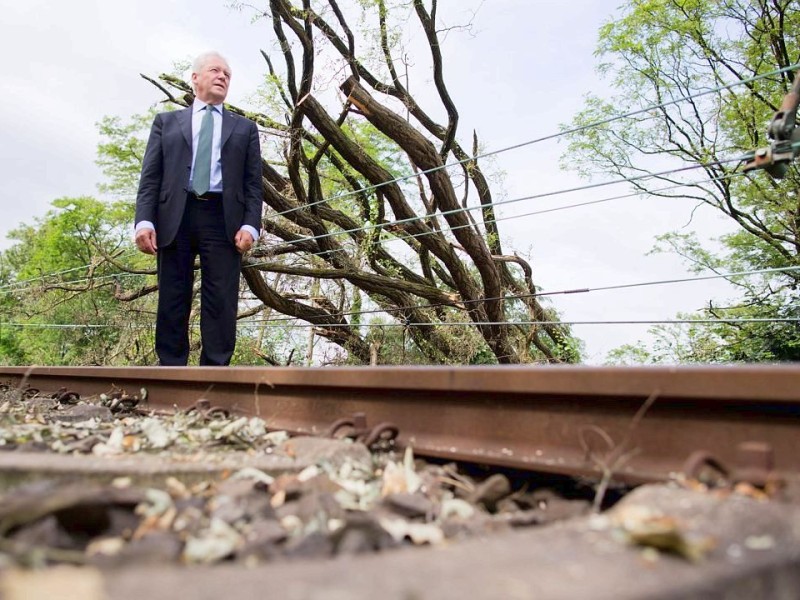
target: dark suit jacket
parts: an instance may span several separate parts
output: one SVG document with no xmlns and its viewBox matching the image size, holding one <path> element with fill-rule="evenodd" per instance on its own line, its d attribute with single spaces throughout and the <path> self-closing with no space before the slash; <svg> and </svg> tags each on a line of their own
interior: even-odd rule
<svg viewBox="0 0 800 600">
<path fill-rule="evenodd" d="M 174 239 L 184 213 L 192 161 L 192 107 L 176 111 L 160 113 L 155 117 L 145 153 L 136 204 L 135 223 L 146 220 L 155 224 L 158 247 L 167 247 Z M 262 181 L 262 167 L 258 131 L 254 122 L 223 109 L 222 117 L 221 156 L 225 232 L 232 242 L 237 231 L 245 224 L 260 230 L 263 194 Z"/>
</svg>

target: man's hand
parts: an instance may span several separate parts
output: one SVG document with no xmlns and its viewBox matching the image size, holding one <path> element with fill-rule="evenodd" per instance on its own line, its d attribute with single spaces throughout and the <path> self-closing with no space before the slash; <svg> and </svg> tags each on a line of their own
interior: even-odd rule
<svg viewBox="0 0 800 600">
<path fill-rule="evenodd" d="M 155 255 L 157 251 L 156 234 L 154 230 L 145 228 L 147 229 L 141 229 L 135 233 L 135 241 L 137 248 L 142 252 L 148 254 Z"/>
<path fill-rule="evenodd" d="M 236 233 L 234 240 L 237 250 L 241 255 L 250 250 L 253 245 L 254 240 L 251 234 L 245 230 L 241 229 Z"/>
</svg>

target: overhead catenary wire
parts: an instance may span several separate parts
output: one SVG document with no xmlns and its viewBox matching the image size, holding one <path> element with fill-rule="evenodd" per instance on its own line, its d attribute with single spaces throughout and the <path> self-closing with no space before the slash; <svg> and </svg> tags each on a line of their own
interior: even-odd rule
<svg viewBox="0 0 800 600">
<path fill-rule="evenodd" d="M 492 203 L 492 206 L 498 206 L 581 191 L 589 189 L 671 174 L 713 165 L 713 162 L 706 165 L 691 165 L 658 173 L 641 175 L 637 178 L 630 178 L 547 192 Z M 640 195 L 641 192 L 631 192 L 624 194 L 586 202 L 536 211 L 518 215 L 511 215 L 490 220 L 484 223 L 491 223 L 585 206 Z M 389 225 L 393 226 L 431 217 L 427 215 L 423 217 L 415 217 L 383 224 L 368 225 L 354 229 L 331 232 L 317 236 L 302 238 L 286 243 L 293 244 L 317 240 L 333 236 L 371 230 Z M 0 293 L 25 292 L 37 286 L 17 287 L 18 284 L 43 280 L 63 273 L 90 268 L 95 264 L 82 266 L 42 275 L 38 277 L 10 284 L 0 287 Z M 83 283 L 103 281 L 109 279 L 154 275 L 150 274 L 121 272 L 104 275 L 64 281 L 60 281 L 58 285 L 75 285 Z M 674 189 L 718 181 L 745 174 L 736 172 L 724 176 L 677 184 L 653 190 L 653 194 Z M 433 230 L 428 232 L 381 240 L 377 243 L 386 243 L 441 233 Z M 442 215 L 483 209 L 485 206 L 472 206 L 438 213 Z M 244 265 L 243 268 L 253 268 L 269 264 L 267 260 Z M 449 232 L 473 225 L 470 224 L 448 228 Z M 314 256 L 323 256 L 332 252 L 331 251 L 314 252 Z M 729 159 L 724 162 L 732 162 L 739 159 Z M 123 256 L 135 255 L 134 251 Z"/>
<path fill-rule="evenodd" d="M 628 284 L 598 288 L 580 288 L 555 292 L 540 292 L 532 294 L 483 299 L 488 300 L 514 299 L 561 294 L 568 294 L 651 285 L 656 285 L 757 274 L 796 270 L 800 267 L 783 267 L 785 268 L 766 269 L 708 276 L 696 278 L 688 278 Z M 633 178 L 600 183 L 557 191 L 547 192 L 499 202 L 494 204 L 510 203 L 568 193 L 608 185 L 692 170 L 708 166 L 736 161 L 741 162 L 744 157 L 725 159 L 701 165 L 690 165 L 653 174 L 646 174 Z M 637 196 L 639 191 L 587 202 L 541 210 L 519 215 L 514 215 L 497 219 L 489 222 L 528 216 L 584 206 L 590 204 Z M 74 285 L 83 283 L 142 276 L 153 276 L 151 274 L 119 272 L 101 276 L 59 282 L 59 285 Z M 653 193 L 718 181 L 744 174 L 738 172 L 719 177 L 677 184 L 654 190 Z M 374 228 L 379 225 L 372 225 L 354 230 L 341 231 L 305 238 L 291 242 L 309 241 L 325 237 Z M 429 308 L 446 304 L 428 304 L 430 305 L 411 306 L 380 310 L 375 312 L 397 311 L 418 308 Z M 411 234 L 402 238 L 393 238 L 391 241 L 418 237 L 438 233 L 438 230 L 416 234 Z M 268 260 L 244 265 L 243 268 L 254 268 L 268 264 Z M 390 223 L 390 225 L 398 224 L 426 217 L 416 217 Z M 482 206 L 458 209 L 458 211 L 482 209 Z M 464 227 L 471 227 L 473 224 L 451 227 L 449 231 Z M 791 145 L 800 148 L 800 142 Z M 30 287 L 14 291 L 27 291 Z M 77 267 L 70 270 L 76 270 L 84 267 Z M 46 277 L 41 275 L 37 280 Z M 326 254 L 321 252 L 314 255 Z M 391 240 L 379 240 L 385 242 Z"/>
<path fill-rule="evenodd" d="M 492 207 L 576 192 L 596 188 L 642 180 L 732 162 L 740 162 L 748 156 L 743 156 L 736 158 L 726 159 L 698 165 L 692 165 L 650 174 L 645 174 L 632 178 L 627 178 L 530 195 L 491 203 Z M 595 200 L 492 219 L 484 222 L 484 224 L 549 213 L 638 196 L 643 192 L 637 191 Z M 436 215 L 425 215 L 387 223 L 368 225 L 354 229 L 331 232 L 317 236 L 310 236 L 293 240 L 286 244 L 294 244 L 322 239 L 328 237 L 394 226 L 428 218 Z M 28 291 L 35 286 L 18 287 L 23 284 L 42 280 L 62 274 L 90 268 L 97 265 L 93 263 L 49 273 L 34 278 L 14 282 L 0 287 L 0 293 L 12 291 Z M 655 194 L 675 189 L 726 180 L 734 177 L 746 175 L 742 172 L 735 172 L 719 177 L 714 177 L 701 180 L 680 183 L 653 190 L 649 194 Z M 71 285 L 117 278 L 156 275 L 148 273 L 134 273 L 120 272 L 107 275 L 59 282 L 60 285 Z M 386 243 L 441 233 L 433 229 L 433 231 L 382 240 L 378 243 Z M 451 214 L 484 209 L 484 205 L 455 209 L 438 213 L 443 216 Z M 242 268 L 253 268 L 269 263 L 265 261 L 246 265 Z M 473 226 L 470 224 L 448 228 L 447 232 Z M 323 256 L 333 251 L 314 252 L 315 256 Z M 134 250 L 118 258 L 135 255 Z M 792 148 L 800 147 L 799 142 L 792 144 Z"/>
<path fill-rule="evenodd" d="M 396 183 L 440 170 L 459 165 L 563 136 L 583 131 L 673 105 L 743 85 L 800 68 L 800 62 L 772 71 L 719 86 L 706 90 L 611 117 L 522 142 L 457 161 L 449 163 L 348 192 L 276 213 L 270 217 L 282 216 L 320 204 L 367 192 L 389 184 Z M 21 284 L 40 280 L 49 277 L 89 268 L 91 264 L 46 274 L 0 287 L 0 293 Z M 513 200 L 518 201 L 588 189 L 605 185 L 610 185 L 616 182 L 605 182 L 589 186 L 551 192 Z M 653 177 L 670 173 L 664 172 L 645 176 Z M 637 178 L 619 180 L 619 182 L 633 181 Z M 65 283 L 79 283 L 87 280 L 78 280 Z M 469 207 L 469 210 L 476 210 L 484 207 Z M 327 235 L 334 235 L 348 232 L 341 231 Z M 506 201 L 492 204 L 494 205 L 513 202 Z M 460 212 L 467 209 L 462 209 L 454 212 Z M 398 221 L 394 224 L 403 223 Z"/>
<path fill-rule="evenodd" d="M 277 213 L 272 216 L 281 216 L 302 210 L 317 205 L 361 194 L 389 185 L 452 167 L 472 162 L 495 155 L 515 150 L 520 148 L 595 128 L 620 120 L 644 114 L 649 112 L 737 87 L 800 68 L 800 62 L 768 72 L 722 85 L 713 88 L 618 115 L 536 138 L 449 163 L 444 164 L 407 175 L 401 176 L 382 182 L 295 207 Z"/>
<path fill-rule="evenodd" d="M 520 197 L 491 203 L 492 207 L 548 197 L 630 182 L 708 167 L 718 163 L 741 162 L 742 157 L 738 157 L 700 165 L 691 165 L 652 174 L 646 174 L 636 177 L 604 182 Z M 388 227 L 394 227 L 421 220 L 427 220 L 434 216 L 443 216 L 472 211 L 483 210 L 487 206 L 480 205 L 444 211 L 431 215 L 418 216 L 385 223 L 367 225 L 357 228 L 335 231 L 313 236 L 309 236 L 286 242 L 286 245 L 305 243 L 335 236 L 379 229 L 384 230 Z M 638 196 L 642 193 L 637 191 L 606 198 L 520 214 L 486 220 L 483 224 L 488 224 L 579 207 Z M 653 194 L 674 189 L 725 180 L 735 177 L 744 176 L 744 172 L 734 172 L 720 177 L 708 178 L 703 180 L 681 183 L 654 190 Z M 438 230 L 424 232 L 377 240 L 382 244 L 419 238 L 444 233 Z M 345 252 L 344 248 L 317 252 L 313 252 L 314 256 L 324 256 L 337 252 Z M 450 232 L 473 227 L 472 223 L 449 227 L 445 232 Z M 267 261 L 248 263 L 244 268 L 254 268 L 270 263 Z"/>
<path fill-rule="evenodd" d="M 643 191 L 635 191 L 629 193 L 607 197 L 599 199 L 581 202 L 532 211 L 520 214 L 510 215 L 484 221 L 484 223 L 492 223 L 526 217 L 550 213 L 604 203 L 616 200 L 627 199 L 643 195 Z M 746 175 L 742 172 L 734 172 L 720 177 L 714 177 L 695 181 L 680 183 L 655 189 L 646 193 L 649 195 L 657 195 L 667 191 L 727 180 Z"/>
<path fill-rule="evenodd" d="M 727 84 L 714 88 L 612 117 L 523 142 L 455 162 L 443 165 L 315 202 L 296 207 L 282 212 L 275 213 L 272 217 L 284 215 L 322 203 L 335 200 L 446 168 L 516 149 L 565 135 L 575 133 L 647 112 L 736 87 L 798 68 L 799 63 L 766 73 Z M 559 190 L 492 203 L 493 206 L 575 192 L 611 185 L 635 181 L 733 162 L 741 162 L 750 156 L 744 156 L 737 158 L 725 159 L 697 165 L 692 165 L 660 172 L 645 174 L 634 177 Z M 397 225 L 429 218 L 431 214 L 382 224 L 373 224 L 355 229 L 332 232 L 318 236 L 297 239 L 288 243 L 298 243 L 325 238 L 331 236 Z M 90 264 L 48 274 L 0 287 L 0 292 L 7 291 L 27 282 L 39 281 L 48 277 L 80 270 L 94 266 Z M 62 286 L 113 278 L 136 276 L 143 274 L 119 273 L 104 276 L 61 282 Z M 616 199 L 615 197 L 607 199 L 573 205 L 569 207 L 557 208 L 511 217 L 496 219 L 492 222 L 548 212 Z M 483 210 L 484 206 L 480 205 L 439 212 L 442 216 L 472 210 Z M 250 263 L 244 268 L 253 268 L 267 263 Z M 429 233 L 411 235 L 406 238 L 437 233 L 433 231 Z M 794 149 L 800 145 L 795 142 Z M 620 197 L 629 197 L 634 193 Z M 451 231 L 461 227 L 454 227 Z M 689 183 L 681 185 L 693 185 Z"/>
</svg>

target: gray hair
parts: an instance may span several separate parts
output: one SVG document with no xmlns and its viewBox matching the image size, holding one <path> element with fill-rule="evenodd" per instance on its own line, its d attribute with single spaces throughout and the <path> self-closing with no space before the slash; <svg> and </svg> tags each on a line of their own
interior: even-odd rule
<svg viewBox="0 0 800 600">
<path fill-rule="evenodd" d="M 211 57 L 212 58 L 218 58 L 223 60 L 230 70 L 229 64 L 226 58 L 216 51 L 207 51 L 197 56 L 192 63 L 192 73 L 199 73 Z M 191 84 L 192 89 L 196 92 L 196 91 L 193 81 Z"/>
</svg>

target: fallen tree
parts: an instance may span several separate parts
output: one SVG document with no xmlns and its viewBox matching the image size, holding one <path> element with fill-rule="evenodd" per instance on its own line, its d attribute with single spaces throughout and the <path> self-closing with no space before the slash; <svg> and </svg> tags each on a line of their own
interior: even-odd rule
<svg viewBox="0 0 800 600">
<path fill-rule="evenodd" d="M 283 63 L 280 71 L 268 53 L 262 52 L 270 73 L 270 86 L 281 106 L 278 110 L 250 111 L 232 105 L 227 108 L 257 122 L 269 142 L 280 141 L 276 148 L 267 143 L 263 171 L 266 238 L 245 261 L 244 278 L 255 299 L 273 311 L 313 325 L 315 334 L 345 349 L 351 362 L 393 362 L 364 318 L 367 314 L 388 315 L 395 321 L 369 324 L 402 326 L 404 349 L 408 335 L 419 363 L 474 363 L 577 362 L 577 344 L 552 310 L 540 303 L 528 261 L 504 250 L 494 208 L 492 190 L 477 158 L 478 138 L 473 132 L 471 150 L 459 142 L 459 113 L 444 83 L 444 65 L 436 23 L 437 1 L 414 0 L 412 12 L 427 41 L 436 91 L 446 114 L 446 123 L 437 123 L 403 84 L 398 74 L 396 35 L 389 15 L 400 15 L 383 0 L 376 0 L 368 16 L 375 18 L 381 65 L 372 67 L 364 57 L 374 47 L 360 46 L 344 12 L 335 0 L 324 2 L 271 0 L 263 17 L 270 20 Z M 185 107 L 194 100 L 189 86 L 178 77 L 163 75 L 148 79 L 164 92 L 168 103 Z M 320 81 L 330 79 L 330 63 L 340 66 L 342 96 L 331 98 Z M 325 60 L 324 73 L 316 64 Z"/>
</svg>

